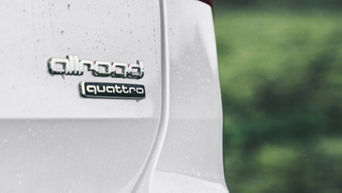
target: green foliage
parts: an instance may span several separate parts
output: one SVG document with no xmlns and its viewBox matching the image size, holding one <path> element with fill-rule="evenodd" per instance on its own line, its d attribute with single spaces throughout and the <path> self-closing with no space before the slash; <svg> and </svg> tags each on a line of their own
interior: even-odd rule
<svg viewBox="0 0 342 193">
<path fill-rule="evenodd" d="M 219 6 L 216 7 L 228 6 L 226 7 L 259 7 L 257 8 L 264 7 L 272 7 L 285 8 L 300 9 L 304 9 L 317 7 L 322 8 L 322 7 L 329 8 L 341 8 L 342 6 L 342 1 L 338 0 L 215 0 L 215 4 Z"/>
<path fill-rule="evenodd" d="M 337 193 L 342 192 L 342 128 L 342 28 L 341 22 L 342 14 L 325 11 L 299 12 L 289 11 L 274 11 L 270 12 L 239 10 L 241 11 L 217 12 L 215 17 L 224 111 L 224 147 L 227 182 L 232 193 L 305 193 L 318 192 Z"/>
</svg>

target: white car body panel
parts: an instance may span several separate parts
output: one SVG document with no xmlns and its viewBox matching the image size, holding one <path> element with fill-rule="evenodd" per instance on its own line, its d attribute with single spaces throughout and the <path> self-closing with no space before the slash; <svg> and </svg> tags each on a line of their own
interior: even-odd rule
<svg viewBox="0 0 342 193">
<path fill-rule="evenodd" d="M 13 193 L 107 193 L 111 192 L 128 193 L 174 193 L 178 192 L 195 193 L 227 193 L 223 172 L 222 151 L 222 113 L 214 31 L 211 6 L 196 0 L 61 0 L 57 1 L 49 0 L 1 0 L 0 5 L 0 15 L 2 27 L 0 27 L 0 56 L 1 60 L 0 87 L 0 192 Z M 48 73 L 47 60 L 52 57 L 64 58 L 67 54 L 85 59 L 132 63 L 138 60 L 144 62 L 145 76 L 140 80 L 106 77 L 97 77 L 85 72 L 83 76 L 53 75 Z M 142 100 L 89 99 L 80 97 L 78 86 L 81 81 L 126 83 L 144 85 L 146 89 L 146 98 Z"/>
</svg>

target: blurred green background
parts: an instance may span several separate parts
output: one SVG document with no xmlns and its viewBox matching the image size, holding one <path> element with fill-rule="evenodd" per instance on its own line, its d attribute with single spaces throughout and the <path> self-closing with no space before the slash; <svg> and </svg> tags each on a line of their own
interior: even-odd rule
<svg viewBox="0 0 342 193">
<path fill-rule="evenodd" d="M 215 11 L 215 23 L 217 38 L 224 113 L 224 154 L 227 183 L 231 193 L 342 193 L 342 187 L 342 5 L 342 1 L 337 0 L 216 0 Z"/>
</svg>

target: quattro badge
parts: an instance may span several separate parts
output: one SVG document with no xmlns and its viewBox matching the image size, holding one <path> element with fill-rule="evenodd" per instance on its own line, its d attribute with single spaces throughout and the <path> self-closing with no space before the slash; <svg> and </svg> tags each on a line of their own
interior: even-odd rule
<svg viewBox="0 0 342 193">
<path fill-rule="evenodd" d="M 135 64 L 131 64 L 112 62 L 100 61 L 84 60 L 80 59 L 76 56 L 71 56 L 69 55 L 64 58 L 50 58 L 48 61 L 48 69 L 50 74 L 55 75 L 70 75 L 79 76 L 83 75 L 85 71 L 89 71 L 96 77 L 139 79 L 143 78 L 144 72 L 143 64 L 139 61 Z M 145 98 L 145 87 L 142 85 L 134 84 L 114 83 L 92 82 L 81 82 L 79 86 L 81 96 L 87 98 L 97 98 L 120 99 L 133 99 L 137 100 Z"/>
<path fill-rule="evenodd" d="M 135 99 L 137 100 L 145 98 L 145 88 L 143 85 L 129 84 L 107 83 L 84 82 L 83 82 L 80 83 L 80 88 L 81 96 L 88 98 L 98 98 L 119 99 Z"/>
</svg>

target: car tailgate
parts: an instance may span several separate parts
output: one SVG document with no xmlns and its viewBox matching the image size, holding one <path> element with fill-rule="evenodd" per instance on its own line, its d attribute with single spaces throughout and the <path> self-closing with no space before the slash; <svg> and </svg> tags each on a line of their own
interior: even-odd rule
<svg viewBox="0 0 342 193">
<path fill-rule="evenodd" d="M 161 65 L 161 49 L 160 8 L 158 0 L 58 0 L 33 0 L 29 1 L 15 0 L 1 0 L 0 5 L 0 18 L 1 23 L 0 34 L 0 57 L 1 61 L 0 82 L 0 192 L 33 192 L 37 193 L 84 192 L 117 192 L 131 186 L 143 170 L 157 132 L 161 111 Z M 138 60 L 144 63 L 145 75 L 142 79 L 128 79 L 109 77 L 98 77 L 86 71 L 82 76 L 49 74 L 47 60 L 53 57 L 64 58 L 67 54 L 83 59 L 130 63 L 134 63 Z M 79 85 L 83 81 L 94 82 L 136 84 L 145 85 L 146 96 L 143 100 L 103 99 L 84 98 L 80 96 Z"/>
</svg>

